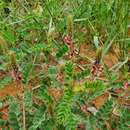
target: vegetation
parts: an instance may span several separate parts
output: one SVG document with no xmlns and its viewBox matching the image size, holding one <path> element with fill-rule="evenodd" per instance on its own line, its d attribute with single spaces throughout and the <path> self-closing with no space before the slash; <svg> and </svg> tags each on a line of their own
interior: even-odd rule
<svg viewBox="0 0 130 130">
<path fill-rule="evenodd" d="M 5 130 L 130 130 L 130 124 L 130 71 L 130 30 L 129 26 L 130 22 L 130 4 L 129 0 L 0 0 L 0 129 Z"/>
</svg>

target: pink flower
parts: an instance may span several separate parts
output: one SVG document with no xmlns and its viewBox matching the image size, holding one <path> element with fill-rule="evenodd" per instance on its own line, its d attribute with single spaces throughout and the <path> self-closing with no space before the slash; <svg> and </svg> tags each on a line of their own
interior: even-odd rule
<svg viewBox="0 0 130 130">
<path fill-rule="evenodd" d="M 16 72 L 13 70 L 9 73 L 11 73 L 11 77 L 15 80 L 20 81 L 23 79 L 22 74 L 20 72 Z"/>
<path fill-rule="evenodd" d="M 65 44 L 66 43 L 68 46 L 70 51 L 69 54 L 69 58 L 71 58 L 76 54 L 78 54 L 78 50 L 75 48 L 74 43 L 71 36 L 67 35 L 66 35 L 63 40 Z"/>
<path fill-rule="evenodd" d="M 124 84 L 124 89 L 128 89 L 129 85 L 128 81 L 127 80 Z"/>
<path fill-rule="evenodd" d="M 73 43 L 72 38 L 68 35 L 66 35 L 63 40 L 67 45 L 71 45 Z"/>
</svg>

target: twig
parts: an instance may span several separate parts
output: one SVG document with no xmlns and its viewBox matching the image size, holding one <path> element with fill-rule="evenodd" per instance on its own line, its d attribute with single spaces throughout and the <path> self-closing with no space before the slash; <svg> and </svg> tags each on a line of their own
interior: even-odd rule
<svg viewBox="0 0 130 130">
<path fill-rule="evenodd" d="M 99 77 L 96 77 L 97 80 L 100 80 L 105 82 L 109 82 L 109 80 Z"/>
<path fill-rule="evenodd" d="M 34 87 L 33 86 L 32 91 L 33 91 L 41 87 L 39 86 L 41 85 L 38 85 Z"/>
<path fill-rule="evenodd" d="M 128 56 L 123 63 L 122 61 L 117 68 L 117 70 L 116 68 L 114 72 L 117 72 L 122 66 L 128 62 Z"/>
<path fill-rule="evenodd" d="M 120 62 L 112 66 L 109 70 L 110 71 L 114 70 L 116 67 L 120 65 Z"/>
<path fill-rule="evenodd" d="M 79 54 L 78 56 L 83 59 L 89 60 L 92 64 L 94 61 L 93 59 L 87 56 L 84 56 L 84 57 Z"/>
<path fill-rule="evenodd" d="M 78 64 L 77 65 L 83 72 L 85 69 L 82 65 Z"/>
</svg>

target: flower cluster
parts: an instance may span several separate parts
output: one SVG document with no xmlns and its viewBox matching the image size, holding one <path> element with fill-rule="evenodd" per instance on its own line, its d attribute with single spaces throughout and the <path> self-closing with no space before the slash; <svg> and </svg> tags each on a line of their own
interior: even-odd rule
<svg viewBox="0 0 130 130">
<path fill-rule="evenodd" d="M 12 76 L 14 80 L 19 81 L 23 80 L 22 79 L 22 75 L 20 71 L 19 70 L 18 66 L 15 64 L 12 65 L 11 76 Z"/>
<path fill-rule="evenodd" d="M 75 56 L 75 54 L 79 53 L 78 52 L 74 45 L 74 43 L 71 36 L 67 35 L 66 35 L 63 40 L 64 42 L 65 43 L 66 43 L 70 51 L 69 54 L 69 58 L 71 58 Z"/>
<path fill-rule="evenodd" d="M 100 76 L 103 70 L 103 66 L 96 60 L 93 65 L 91 71 L 92 75 L 97 76 L 97 77 Z"/>
</svg>

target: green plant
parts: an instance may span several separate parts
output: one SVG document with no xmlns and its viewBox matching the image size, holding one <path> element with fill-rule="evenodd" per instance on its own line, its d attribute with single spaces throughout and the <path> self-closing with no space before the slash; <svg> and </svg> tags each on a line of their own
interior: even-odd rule
<svg viewBox="0 0 130 130">
<path fill-rule="evenodd" d="M 12 87 L 22 87 L 23 91 L 12 98 L 4 102 L 9 104 L 7 119 L 2 119 L 2 110 L 0 107 L 0 126 L 6 129 L 12 128 L 14 130 L 72 130 L 79 129 L 78 126 L 82 126 L 82 124 L 89 130 L 96 130 L 97 128 L 100 130 L 125 130 L 129 129 L 129 111 L 126 107 L 126 105 L 122 105 L 114 100 L 109 92 L 110 89 L 117 89 L 123 87 L 124 80 L 129 80 L 129 75 L 128 66 L 130 45 L 128 35 L 127 37 L 130 13 L 129 15 L 130 4 L 129 0 L 50 0 L 1 0 L 0 3 L 0 79 L 0 87 L 3 91 L 6 90 L 6 85 L 10 86 L 13 81 L 17 85 Z M 99 77 L 92 74 L 93 60 L 99 62 L 104 68 Z M 100 108 L 93 106 L 93 101 L 105 93 L 109 94 L 106 101 Z M 105 59 L 108 55 L 110 62 L 112 60 L 109 54 L 116 55 L 117 61 L 109 68 L 110 63 Z M 118 106 L 118 120 L 113 113 L 113 107 Z M 80 55 L 83 42 L 88 49 L 83 48 L 85 53 L 83 57 Z M 65 42 L 64 37 L 67 37 L 69 42 Z M 94 110 L 94 112 L 90 112 L 87 108 Z M 0 98 L 7 98 L 2 96 L 0 92 Z M 74 54 L 77 49 L 78 53 Z M 9 74 L 13 71 L 13 75 Z M 10 92 L 12 96 L 14 94 Z"/>
</svg>

